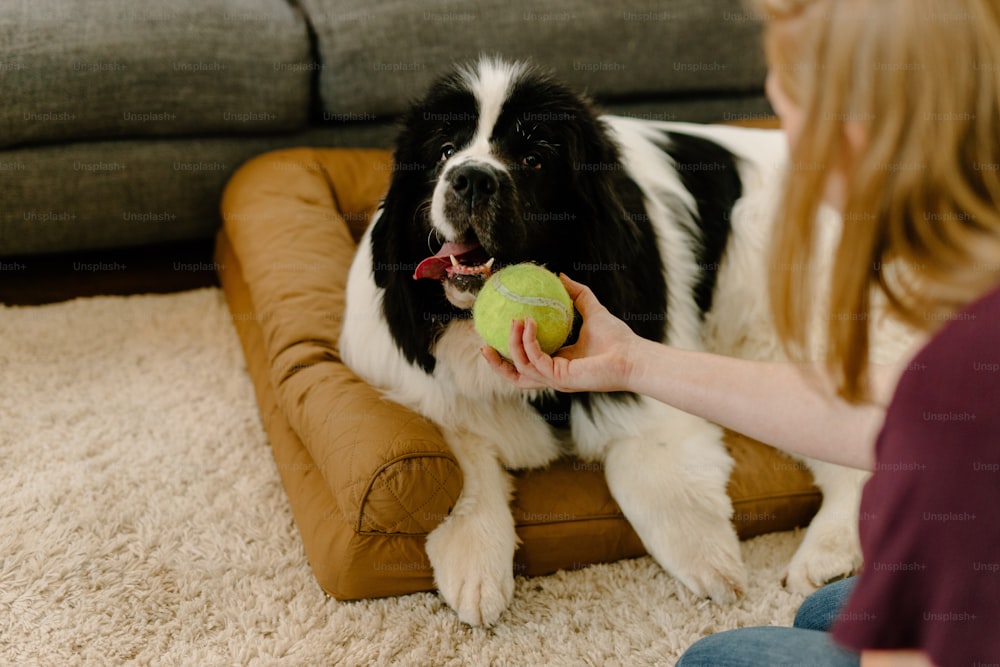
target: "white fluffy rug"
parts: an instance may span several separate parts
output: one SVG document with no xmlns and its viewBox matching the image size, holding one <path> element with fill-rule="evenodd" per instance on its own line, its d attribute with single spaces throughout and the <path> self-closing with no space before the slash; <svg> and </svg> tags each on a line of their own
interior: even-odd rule
<svg viewBox="0 0 1000 667">
<path fill-rule="evenodd" d="M 533 579 L 519 578 L 512 607 L 491 630 L 464 627 L 434 593 L 344 604 L 326 597 L 312 579 L 257 413 L 250 381 L 220 290 L 207 289 L 166 296 L 102 297 L 31 308 L 0 307 L 0 659 L 0 664 L 279 665 L 670 665 L 698 637 L 723 629 L 756 624 L 789 624 L 802 598 L 785 592 L 778 581 L 800 537 L 792 533 L 765 536 L 743 544 L 753 583 L 742 601 L 730 608 L 695 599 L 647 558 Z"/>
</svg>

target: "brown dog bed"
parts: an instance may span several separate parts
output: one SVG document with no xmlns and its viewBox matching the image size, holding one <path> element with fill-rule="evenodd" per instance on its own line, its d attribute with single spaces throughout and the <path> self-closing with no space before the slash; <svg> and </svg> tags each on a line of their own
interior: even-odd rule
<svg viewBox="0 0 1000 667">
<path fill-rule="evenodd" d="M 227 185 L 222 204 L 224 229 L 218 234 L 216 256 L 220 277 L 254 384 L 262 420 L 312 568 L 323 590 L 341 600 L 394 595 L 434 589 L 433 575 L 424 551 L 425 536 L 446 517 L 462 489 L 462 475 L 435 425 L 402 406 L 384 399 L 342 363 L 337 349 L 347 276 L 357 241 L 386 188 L 393 169 L 391 154 L 381 150 L 293 149 L 263 155 L 244 165 Z M 513 564 L 515 574 L 537 575 L 643 555 L 644 548 L 608 491 L 600 466 L 568 458 L 546 469 L 517 473 L 513 511 L 521 543 Z M 728 488 L 734 507 L 733 522 L 741 539 L 808 524 L 822 499 L 805 467 L 764 445 L 730 433 L 727 442 L 736 463 Z"/>
</svg>

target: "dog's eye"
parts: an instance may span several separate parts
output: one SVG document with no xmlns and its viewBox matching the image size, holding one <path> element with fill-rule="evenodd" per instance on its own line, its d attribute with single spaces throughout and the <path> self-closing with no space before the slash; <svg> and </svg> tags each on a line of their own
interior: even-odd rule
<svg viewBox="0 0 1000 667">
<path fill-rule="evenodd" d="M 441 147 L 440 160 L 444 161 L 448 159 L 454 155 L 458 151 L 455 145 L 451 143 L 446 143 Z"/>
<path fill-rule="evenodd" d="M 535 153 L 529 153 L 522 158 L 522 166 L 532 169 L 541 169 L 542 165 L 541 158 Z"/>
</svg>

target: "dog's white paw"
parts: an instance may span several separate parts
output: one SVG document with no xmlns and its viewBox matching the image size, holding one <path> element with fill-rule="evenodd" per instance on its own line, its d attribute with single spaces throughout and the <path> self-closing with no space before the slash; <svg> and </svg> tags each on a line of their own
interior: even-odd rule
<svg viewBox="0 0 1000 667">
<path fill-rule="evenodd" d="M 856 529 L 851 525 L 840 523 L 814 524 L 808 530 L 802 543 L 790 562 L 785 579 L 785 587 L 794 593 L 808 594 L 829 582 L 855 573 L 861 565 L 862 559 Z"/>
<path fill-rule="evenodd" d="M 684 522 L 664 520 L 646 523 L 637 529 L 647 551 L 660 565 L 663 569 L 698 596 L 708 598 L 720 604 L 731 604 L 747 590 L 747 572 L 742 560 L 738 537 L 727 517 L 706 511 L 686 516 Z"/>
<path fill-rule="evenodd" d="M 662 567 L 698 596 L 707 597 L 722 605 L 734 602 L 747 589 L 747 574 L 742 559 L 738 537 L 730 519 L 734 510 L 726 489 L 733 462 L 721 442 L 721 429 L 703 420 L 658 404 L 646 403 L 649 436 L 623 439 L 612 443 L 605 458 L 605 471 L 609 487 L 623 512 L 635 529 L 647 551 Z"/>
<path fill-rule="evenodd" d="M 508 537 L 495 535 L 485 536 L 471 526 L 469 518 L 452 515 L 427 536 L 426 551 L 434 570 L 435 582 L 442 597 L 464 623 L 474 626 L 494 624 L 512 600 L 514 588 L 513 559 L 515 544 L 513 533 Z"/>
<path fill-rule="evenodd" d="M 747 590 L 747 572 L 742 560 L 738 538 L 728 524 L 718 530 L 706 530 L 704 535 L 686 536 L 671 548 L 670 563 L 665 568 L 695 594 L 710 599 L 719 604 L 732 604 Z"/>
</svg>

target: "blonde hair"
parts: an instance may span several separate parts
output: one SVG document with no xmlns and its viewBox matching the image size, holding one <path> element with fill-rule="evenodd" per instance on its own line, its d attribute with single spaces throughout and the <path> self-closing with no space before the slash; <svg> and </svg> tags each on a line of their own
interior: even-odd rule
<svg viewBox="0 0 1000 667">
<path fill-rule="evenodd" d="M 766 16 L 765 46 L 771 70 L 784 94 L 800 107 L 804 118 L 789 159 L 791 164 L 771 250 L 770 297 L 777 330 L 793 360 L 811 356 L 809 333 L 817 275 L 787 268 L 814 266 L 817 243 L 816 215 L 830 175 L 839 169 L 846 171 L 843 225 L 830 276 L 831 290 L 826 320 L 826 364 L 841 397 L 860 402 L 871 396 L 867 374 L 873 289 L 884 293 L 891 311 L 919 329 L 930 331 L 998 282 L 1000 263 L 1000 7 L 992 0 L 764 0 L 760 4 Z M 849 136 L 862 136 L 861 150 L 855 150 Z"/>
</svg>

